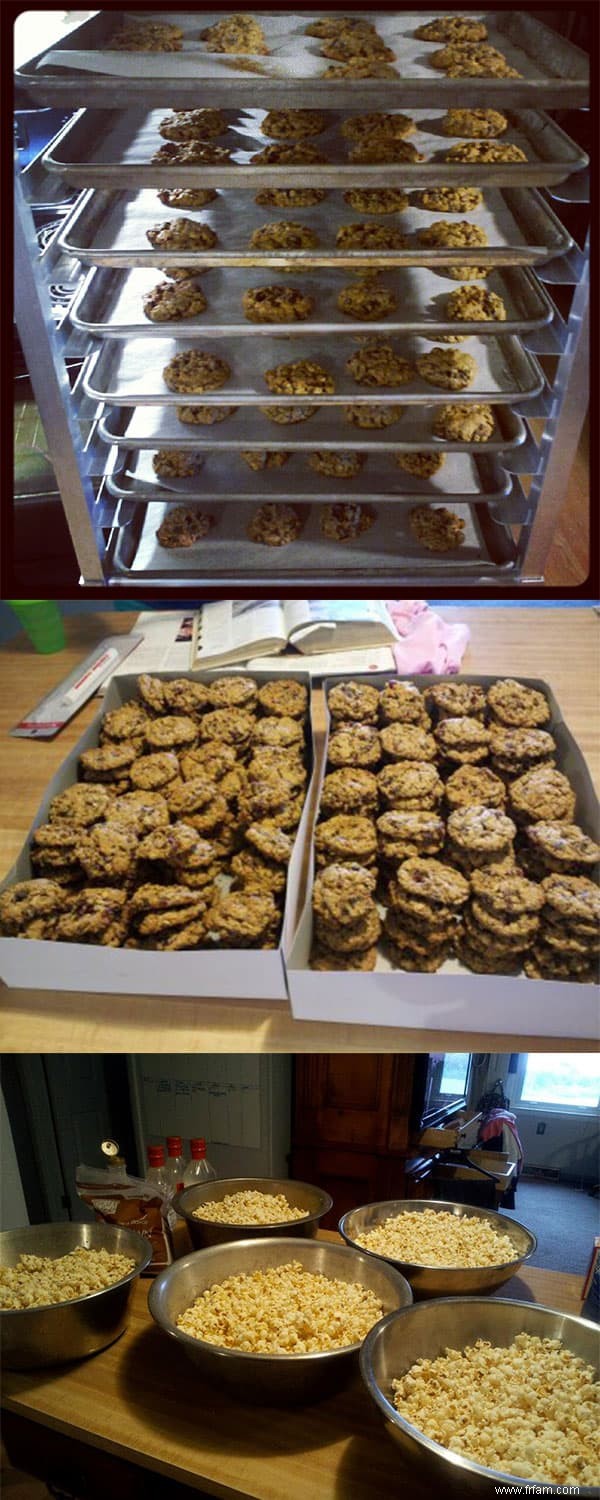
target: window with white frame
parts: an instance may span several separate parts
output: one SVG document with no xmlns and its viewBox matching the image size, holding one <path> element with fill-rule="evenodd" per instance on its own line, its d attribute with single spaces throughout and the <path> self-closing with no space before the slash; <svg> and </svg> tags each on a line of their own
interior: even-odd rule
<svg viewBox="0 0 600 1500">
<path fill-rule="evenodd" d="M 600 1109 L 600 1060 L 598 1056 L 576 1053 L 536 1053 L 519 1055 L 516 1072 L 507 1080 L 512 1109 L 555 1111 L 566 1113 L 579 1112 L 592 1113 Z"/>
</svg>

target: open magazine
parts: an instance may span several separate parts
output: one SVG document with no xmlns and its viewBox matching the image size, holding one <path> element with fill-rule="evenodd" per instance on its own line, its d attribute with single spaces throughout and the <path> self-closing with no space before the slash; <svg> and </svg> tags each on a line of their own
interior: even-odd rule
<svg viewBox="0 0 600 1500">
<path fill-rule="evenodd" d="M 268 657 L 295 650 L 306 656 L 361 650 L 371 651 L 376 647 L 390 647 L 400 638 L 383 601 L 370 600 L 226 600 L 205 604 L 196 617 L 191 658 L 191 667 L 207 667 L 248 661 L 260 656 Z"/>
</svg>

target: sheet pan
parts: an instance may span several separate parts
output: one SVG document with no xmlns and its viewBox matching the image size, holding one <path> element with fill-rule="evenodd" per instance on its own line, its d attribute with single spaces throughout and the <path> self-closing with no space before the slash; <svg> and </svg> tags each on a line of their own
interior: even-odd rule
<svg viewBox="0 0 600 1500">
<path fill-rule="evenodd" d="M 515 546 L 508 526 L 493 515 L 487 505 L 455 506 L 466 522 L 464 546 L 451 554 L 427 553 L 410 534 L 406 508 L 386 503 L 377 506 L 377 518 L 372 528 L 353 543 L 328 542 L 322 535 L 319 524 L 320 507 L 310 505 L 305 526 L 297 541 L 276 549 L 250 541 L 246 531 L 254 508 L 243 502 L 210 506 L 216 524 L 196 547 L 169 552 L 157 543 L 156 532 L 169 508 L 169 503 L 135 505 L 121 501 L 108 549 L 109 564 L 114 572 L 150 582 L 166 576 L 196 582 L 215 574 L 250 582 L 271 574 L 276 564 L 278 577 L 290 580 L 327 575 L 348 578 L 374 578 L 393 569 L 450 578 L 457 573 L 478 576 L 488 564 L 510 571 L 514 562 Z"/>
<path fill-rule="evenodd" d="M 462 138 L 445 136 L 441 128 L 443 115 L 422 110 L 413 111 L 416 129 L 409 141 L 424 158 L 419 162 L 364 164 L 349 161 L 349 144 L 341 134 L 342 115 L 328 111 L 328 126 L 313 142 L 328 164 L 277 166 L 252 163 L 252 157 L 261 151 L 268 139 L 260 130 L 265 111 L 249 110 L 227 114 L 228 129 L 217 141 L 232 152 L 229 161 L 216 165 L 184 166 L 151 160 L 164 141 L 158 130 L 165 112 L 122 109 L 115 111 L 80 110 L 63 128 L 43 155 L 43 167 L 78 186 L 117 189 L 194 184 L 213 187 L 235 186 L 254 190 L 266 186 L 313 184 L 325 187 L 452 184 L 543 186 L 555 185 L 586 166 L 589 158 L 548 115 L 533 110 L 510 113 L 509 126 L 502 139 L 523 149 L 527 161 L 479 164 L 446 162 L 445 155 L 454 144 L 464 144 Z"/>
<path fill-rule="evenodd" d="M 272 422 L 258 409 L 243 407 L 223 422 L 210 426 L 193 426 L 179 422 L 174 407 L 107 408 L 99 420 L 98 433 L 103 441 L 128 449 L 156 449 L 162 447 L 178 447 L 184 450 L 214 450 L 243 448 L 308 450 L 351 447 L 373 452 L 387 449 L 410 450 L 440 446 L 445 453 L 485 453 L 486 457 L 520 448 L 526 441 L 527 434 L 523 419 L 508 404 L 494 407 L 495 430 L 487 444 L 441 442 L 433 436 L 433 410 L 428 405 L 405 407 L 397 423 L 383 430 L 357 429 L 346 422 L 342 413 L 332 406 L 319 406 L 309 421 L 283 426 Z"/>
<path fill-rule="evenodd" d="M 117 466 L 106 478 L 107 489 L 114 497 L 133 500 L 137 503 L 176 500 L 180 503 L 202 503 L 222 501 L 226 506 L 237 500 L 254 501 L 276 499 L 293 502 L 364 500 L 414 504 L 426 499 L 441 501 L 501 501 L 511 494 L 511 479 L 495 459 L 480 455 L 453 453 L 447 455 L 442 469 L 430 480 L 415 478 L 395 465 L 392 454 L 381 452 L 370 455 L 360 475 L 349 481 L 337 481 L 317 473 L 309 466 L 307 453 L 294 452 L 282 469 L 251 470 L 239 453 L 231 450 L 209 451 L 197 478 L 159 480 L 154 471 L 150 451 L 133 451 L 117 458 Z"/>
<path fill-rule="evenodd" d="M 164 12 L 166 18 L 183 26 L 185 37 L 182 52 L 168 55 L 136 54 L 133 73 L 130 54 L 105 50 L 120 22 L 110 11 L 101 11 L 65 38 L 62 48 L 45 49 L 19 70 L 18 76 L 39 103 L 121 106 L 125 79 L 129 97 L 145 104 L 189 107 L 196 101 L 199 82 L 205 104 L 245 104 L 250 80 L 255 103 L 284 107 L 292 94 L 305 105 L 318 106 L 332 99 L 336 105 L 377 108 L 383 95 L 388 101 L 438 107 L 441 100 L 446 104 L 500 104 L 507 100 L 520 105 L 585 107 L 589 97 L 588 60 L 584 52 L 530 14 L 517 11 L 483 12 L 491 40 L 523 76 L 515 79 L 450 79 L 433 69 L 427 61 L 436 44 L 420 42 L 413 34 L 416 27 L 440 13 L 432 11 L 393 12 L 351 11 L 375 20 L 379 31 L 395 48 L 400 79 L 329 81 L 318 76 L 324 69 L 317 40 L 304 37 L 305 26 L 316 14 L 308 10 L 295 13 L 258 15 L 273 52 L 257 60 L 256 73 L 240 72 L 233 57 L 207 53 L 198 38 L 198 13 Z M 202 16 L 202 27 L 218 18 L 208 12 Z"/>
<path fill-rule="evenodd" d="M 346 205 L 341 193 L 330 193 L 316 208 L 297 210 L 265 209 L 257 205 L 251 192 L 218 191 L 217 199 L 203 210 L 186 210 L 186 218 L 209 225 L 217 235 L 217 244 L 209 251 L 153 250 L 146 236 L 146 231 L 172 217 L 172 211 L 161 203 L 154 190 L 120 193 L 90 190 L 81 197 L 62 228 L 59 240 L 61 248 L 85 264 L 122 268 L 185 265 L 209 269 L 215 266 L 313 267 L 322 266 L 357 268 L 377 262 L 379 267 L 416 265 L 437 268 L 456 263 L 480 264 L 484 250 L 420 246 L 417 231 L 448 216 L 421 209 L 412 193 L 407 211 L 389 217 L 411 241 L 408 249 L 380 252 L 336 249 L 336 231 L 344 224 L 360 222 L 363 216 Z M 485 264 L 510 265 L 542 263 L 566 254 L 574 242 L 541 193 L 534 189 L 485 190 L 482 207 L 469 214 L 469 220 L 485 230 L 488 240 L 485 251 Z M 248 249 L 252 230 L 288 214 L 314 231 L 319 245 L 315 249 L 280 253 Z"/>
<path fill-rule="evenodd" d="M 450 278 L 441 279 L 438 272 L 422 267 L 409 267 L 382 274 L 381 283 L 396 294 L 397 310 L 383 320 L 367 322 L 343 315 L 337 307 L 337 295 L 348 283 L 348 274 L 323 269 L 317 278 L 298 274 L 292 285 L 313 298 L 314 306 L 310 318 L 304 323 L 257 324 L 246 320 L 241 306 L 244 290 L 277 284 L 277 274 L 266 270 L 215 268 L 204 275 L 200 286 L 208 304 L 206 311 L 194 318 L 157 322 L 145 317 L 142 299 L 162 280 L 154 269 L 133 269 L 127 272 L 96 268 L 89 271 L 72 304 L 69 317 L 73 327 L 101 338 L 148 337 L 159 338 L 171 333 L 178 339 L 205 337 L 272 336 L 273 332 L 302 336 L 331 331 L 419 333 L 434 337 L 441 333 L 489 335 L 524 334 L 549 324 L 553 318 L 553 304 L 533 272 L 520 266 L 495 272 L 486 278 L 486 288 L 502 297 L 507 315 L 505 322 L 454 322 L 444 315 Z"/>
<path fill-rule="evenodd" d="M 319 361 L 335 380 L 336 392 L 319 400 L 326 405 L 352 403 L 369 405 L 374 401 L 406 404 L 444 404 L 451 400 L 500 403 L 532 399 L 544 389 L 544 376 L 536 358 L 524 350 L 516 336 L 469 339 L 460 351 L 472 353 L 478 368 L 472 386 L 458 394 L 433 386 L 417 375 L 405 386 L 395 388 L 358 386 L 346 369 L 346 362 L 359 345 L 357 337 L 340 335 L 328 345 L 307 335 L 304 339 L 269 337 L 228 341 L 227 361 L 232 373 L 220 391 L 189 395 L 168 391 L 161 372 L 170 360 L 188 347 L 175 340 L 160 339 L 149 344 L 145 338 L 104 342 L 98 351 L 89 356 L 83 383 L 87 395 L 113 404 L 134 405 L 261 404 L 298 405 L 299 397 L 273 395 L 265 383 L 264 372 L 282 363 L 305 359 Z M 415 336 L 394 340 L 395 351 L 411 361 L 432 349 L 431 341 Z M 308 404 L 310 398 L 303 397 L 300 404 Z M 197 347 L 201 350 L 203 340 L 199 337 Z"/>
</svg>

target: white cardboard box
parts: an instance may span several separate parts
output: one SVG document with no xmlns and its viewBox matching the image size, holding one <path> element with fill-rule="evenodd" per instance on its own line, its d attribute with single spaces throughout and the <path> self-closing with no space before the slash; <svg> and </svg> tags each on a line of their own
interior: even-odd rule
<svg viewBox="0 0 600 1500">
<path fill-rule="evenodd" d="M 462 968 L 457 960 L 449 960 L 437 973 L 410 973 L 393 968 L 382 953 L 373 972 L 317 972 L 308 968 L 312 939 L 312 914 L 311 899 L 314 868 L 311 859 L 304 908 L 290 948 L 285 953 L 290 1002 L 294 1019 L 464 1032 L 497 1033 L 590 1039 L 599 1035 L 598 987 L 563 981 L 532 981 L 525 976 L 477 975 Z M 591 836 L 598 836 L 598 803 L 585 760 L 561 716 L 557 702 L 548 685 L 539 679 L 519 678 L 546 695 L 551 711 L 550 728 L 558 746 L 557 766 L 569 777 L 577 796 L 576 819 Z M 484 675 L 461 675 L 451 680 L 491 685 L 498 678 Z M 373 674 L 355 679 L 381 688 L 389 678 L 386 674 Z M 408 679 L 422 689 L 444 678 L 417 675 Z M 325 756 L 315 802 L 317 809 L 326 766 Z M 323 685 L 326 696 L 330 687 L 345 678 L 328 678 Z"/>
<path fill-rule="evenodd" d="M 283 951 L 290 944 L 299 905 L 304 846 L 310 822 L 311 790 L 314 771 L 314 737 L 310 712 L 308 737 L 309 777 L 305 804 L 289 867 L 285 907 L 279 948 L 271 950 L 245 949 L 168 952 L 102 948 L 98 945 L 0 938 L 0 978 L 10 987 L 105 993 L 175 995 L 286 1001 L 287 993 Z M 137 674 L 126 673 L 113 677 L 94 721 L 72 750 L 49 785 L 17 861 L 2 884 L 2 890 L 16 881 L 30 878 L 29 843 L 33 829 L 46 820 L 50 799 L 76 780 L 79 753 L 97 743 L 102 714 L 137 696 Z M 231 675 L 235 668 L 226 671 L 158 672 L 154 674 L 168 681 L 183 675 L 197 681 L 207 681 L 216 676 Z M 259 684 L 271 680 L 275 674 L 265 671 L 250 674 Z M 311 705 L 310 676 L 299 672 L 294 676 L 306 684 Z"/>
</svg>

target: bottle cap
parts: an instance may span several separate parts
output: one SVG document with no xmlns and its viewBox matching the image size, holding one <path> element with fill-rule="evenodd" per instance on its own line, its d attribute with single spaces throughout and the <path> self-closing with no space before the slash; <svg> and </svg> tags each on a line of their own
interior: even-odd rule
<svg viewBox="0 0 600 1500">
<path fill-rule="evenodd" d="M 148 1155 L 148 1162 L 151 1167 L 156 1166 L 161 1166 L 165 1164 L 165 1158 L 164 1147 L 161 1145 L 151 1145 L 147 1147 Z"/>
<path fill-rule="evenodd" d="M 174 1157 L 182 1155 L 182 1136 L 169 1136 L 166 1138 L 167 1146 L 167 1151 L 168 1155 Z"/>
<path fill-rule="evenodd" d="M 192 1159 L 196 1160 L 205 1158 L 206 1154 L 206 1142 L 205 1138 L 195 1138 L 190 1141 L 190 1146 Z"/>
</svg>

